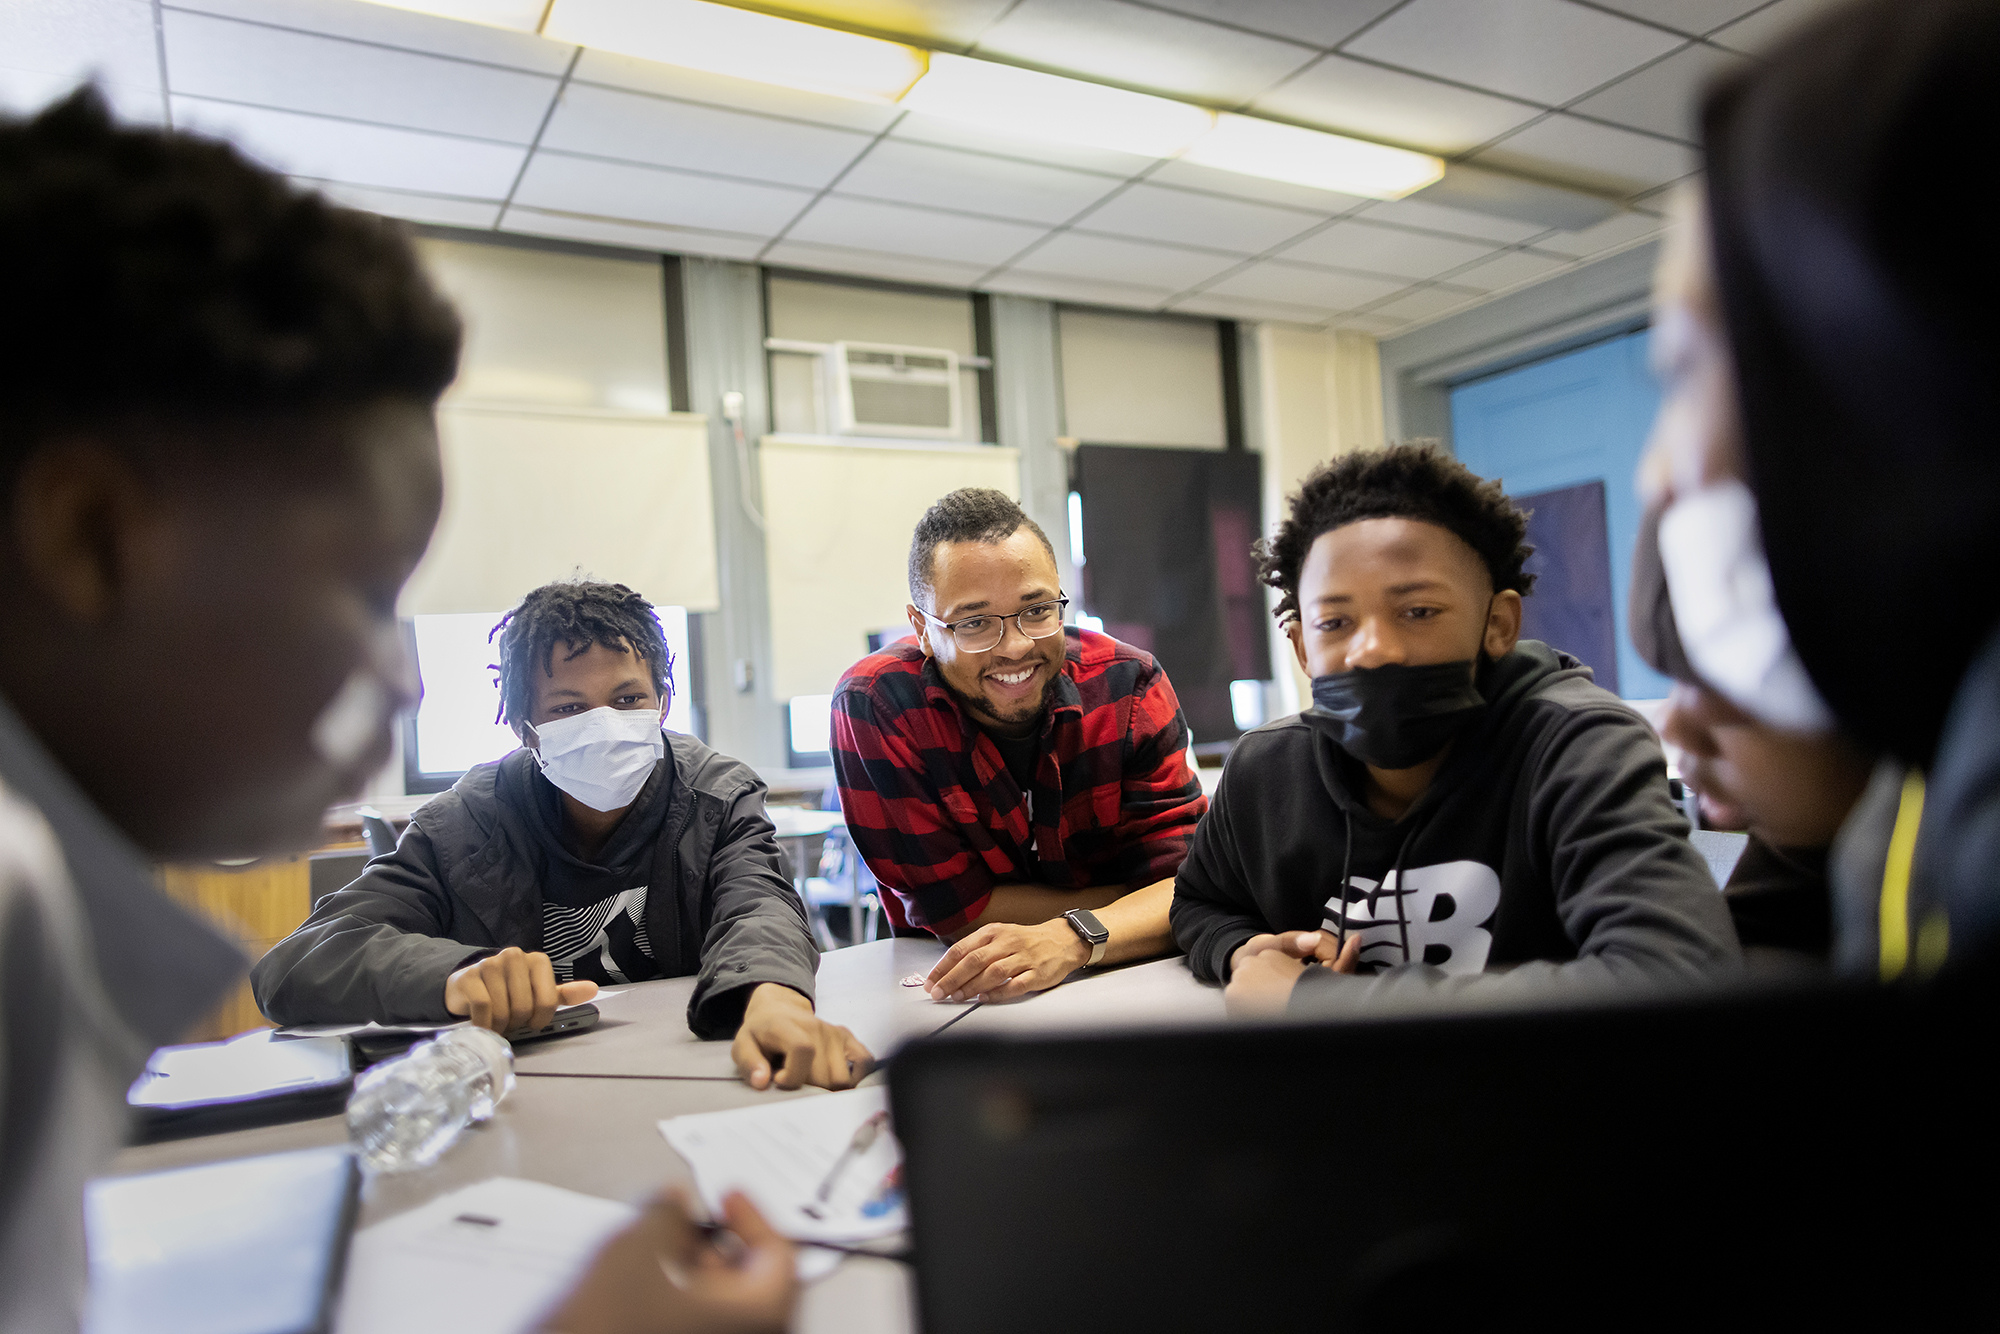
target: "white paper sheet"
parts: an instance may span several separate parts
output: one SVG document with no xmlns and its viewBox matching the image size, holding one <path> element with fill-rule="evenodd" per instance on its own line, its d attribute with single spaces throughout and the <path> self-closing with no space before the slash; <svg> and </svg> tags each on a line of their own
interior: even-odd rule
<svg viewBox="0 0 2000 1334">
<path fill-rule="evenodd" d="M 634 1207 L 536 1182 L 510 1178 L 495 1178 L 451 1193 L 415 1210 L 357 1232 L 353 1238 L 335 1334 L 432 1334 L 445 1330 L 476 1330 L 483 1334 L 524 1334 L 565 1293 L 603 1242 L 637 1216 Z"/>
<path fill-rule="evenodd" d="M 872 1117 L 887 1114 L 887 1088 L 871 1087 L 726 1111 L 683 1116 L 660 1121 L 660 1129 L 670 1145 L 688 1161 L 705 1205 L 719 1215 L 722 1197 L 734 1188 L 744 1191 L 780 1233 L 802 1241 L 856 1242 L 889 1236 L 909 1226 L 901 1181 L 902 1152 L 887 1124 L 866 1149 L 847 1153 L 858 1129 Z M 819 1192 L 839 1161 L 841 1166 L 823 1200 Z"/>
</svg>

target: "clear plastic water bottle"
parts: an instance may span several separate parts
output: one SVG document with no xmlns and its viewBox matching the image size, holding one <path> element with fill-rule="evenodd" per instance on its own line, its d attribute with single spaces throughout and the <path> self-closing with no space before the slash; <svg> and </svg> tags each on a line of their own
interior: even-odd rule
<svg viewBox="0 0 2000 1334">
<path fill-rule="evenodd" d="M 504 1038 L 487 1029 L 470 1026 L 448 1030 L 398 1058 L 375 1065 L 359 1078 L 346 1108 L 350 1137 L 370 1171 L 393 1173 L 427 1166 L 438 1159 L 468 1124 L 486 1121 L 515 1086 L 512 1048 Z"/>
</svg>

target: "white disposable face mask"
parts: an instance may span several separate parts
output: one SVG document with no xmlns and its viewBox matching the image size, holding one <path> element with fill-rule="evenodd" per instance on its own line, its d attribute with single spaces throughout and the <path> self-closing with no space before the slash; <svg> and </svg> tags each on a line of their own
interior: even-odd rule
<svg viewBox="0 0 2000 1334">
<path fill-rule="evenodd" d="M 533 752 L 542 771 L 552 784 L 590 808 L 601 811 L 618 810 L 630 805 L 666 751 L 659 713 L 650 709 L 624 710 L 602 707 L 537 726 Z"/>
<path fill-rule="evenodd" d="M 1825 731 L 1836 725 L 1833 715 L 1807 675 L 1776 603 L 1773 583 L 1762 546 L 1756 499 L 1742 482 L 1730 480 L 1684 494 L 1663 512 L 1659 527 L 1659 547 L 1677 629 L 1689 662 L 1707 683 L 1740 708 L 1768 725 L 1792 731 Z"/>
<path fill-rule="evenodd" d="M 366 662 L 355 668 L 313 721 L 309 736 L 315 751 L 328 766 L 343 771 L 354 767 L 385 732 L 396 711 L 415 703 L 419 690 L 415 667 L 395 626 L 381 626 L 371 639 Z"/>
</svg>

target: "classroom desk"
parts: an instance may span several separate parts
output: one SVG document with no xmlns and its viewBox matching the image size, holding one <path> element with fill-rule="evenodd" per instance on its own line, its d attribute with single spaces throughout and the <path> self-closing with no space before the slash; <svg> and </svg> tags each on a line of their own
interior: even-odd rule
<svg viewBox="0 0 2000 1334">
<path fill-rule="evenodd" d="M 689 1169 L 656 1128 L 663 1117 L 823 1095 L 817 1090 L 755 1092 L 734 1079 L 726 1042 L 698 1043 L 685 1028 L 685 1008 L 692 978 L 631 985 L 605 1004 L 605 1019 L 591 1032 L 525 1049 L 516 1057 L 517 1087 L 488 1124 L 472 1129 L 431 1168 L 367 1182 L 359 1222 L 362 1227 L 395 1216 L 449 1191 L 496 1176 L 521 1177 L 611 1199 L 639 1202 L 664 1185 L 690 1182 Z M 1100 970 L 1046 993 L 1007 1005 L 963 1006 L 935 1003 L 899 982 L 909 974 L 926 972 L 943 951 L 936 941 L 894 938 L 822 955 L 819 977 L 820 1013 L 851 1028 L 880 1056 L 901 1042 L 948 1026 L 967 1032 L 1027 1032 L 1211 1018 L 1222 1014 L 1220 990 L 1196 983 L 1178 958 Z M 915 1331 L 914 1297 L 907 1265 L 855 1256 L 805 1289 L 793 1328 L 803 1334 L 902 1333 Z M 113 1162 L 112 1176 L 346 1142 L 344 1118 L 326 1118 L 127 1148 Z"/>
<path fill-rule="evenodd" d="M 1064 985 L 1014 1001 L 978 1006 L 951 1029 L 954 1034 L 1037 1033 L 1188 1024 L 1223 1020 L 1225 1011 L 1222 989 L 1196 981 L 1181 955 L 1168 958 L 1085 971 Z"/>
<path fill-rule="evenodd" d="M 607 1075 L 725 1079 L 735 1075 L 727 1042 L 701 1042 L 687 1029 L 685 1014 L 695 980 L 689 976 L 614 988 L 622 993 L 602 1002 L 600 1024 L 586 1033 L 523 1047 L 516 1055 L 516 1070 L 523 1075 Z M 936 940 L 904 938 L 880 941 L 821 954 L 817 977 L 818 1011 L 825 1019 L 848 1027 L 879 1058 L 911 1038 L 937 1030 L 967 1007 L 935 1005 L 919 989 L 899 986 L 904 975 L 927 973 L 944 951 Z"/>
</svg>

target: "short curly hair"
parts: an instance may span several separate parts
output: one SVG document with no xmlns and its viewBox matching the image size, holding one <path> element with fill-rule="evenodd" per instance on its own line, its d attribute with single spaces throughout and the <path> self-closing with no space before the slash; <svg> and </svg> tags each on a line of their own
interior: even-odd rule
<svg viewBox="0 0 2000 1334">
<path fill-rule="evenodd" d="M 936 547 L 945 542 L 999 543 L 1026 527 L 1055 560 L 1052 541 L 1013 499 L 996 489 L 968 487 L 951 492 L 932 505 L 921 518 L 913 534 L 908 561 L 908 584 L 912 601 L 920 605 L 933 602 Z M 935 605 L 925 609 L 935 612 Z"/>
<path fill-rule="evenodd" d="M 1525 542 L 1528 514 L 1507 498 L 1498 480 L 1482 480 L 1455 459 L 1428 445 L 1404 445 L 1346 455 L 1315 468 L 1289 502 L 1289 514 L 1272 538 L 1256 544 L 1262 582 L 1282 593 L 1274 612 L 1282 625 L 1299 618 L 1298 581 L 1308 552 L 1319 537 L 1346 524 L 1371 518 L 1407 518 L 1438 525 L 1465 541 L 1484 563 L 1495 589 L 1529 594 L 1536 579 L 1523 566 L 1535 549 Z"/>
<path fill-rule="evenodd" d="M 574 579 L 546 584 L 532 591 L 492 629 L 488 642 L 498 639 L 501 662 L 493 665 L 501 698 L 497 721 L 513 725 L 528 721 L 532 708 L 534 671 L 553 676 L 553 652 L 559 644 L 566 649 L 566 660 L 579 656 L 595 644 L 629 648 L 646 661 L 654 688 L 663 701 L 671 702 L 670 678 L 674 662 L 652 603 L 626 586 Z"/>
<path fill-rule="evenodd" d="M 426 277 L 403 224 L 332 204 L 220 143 L 176 131 L 116 124 L 99 92 L 86 85 L 30 119 L 0 118 L 0 253 L 11 257 L 0 269 L 0 489 L 44 439 L 79 426 L 134 421 L 203 421 L 260 414 L 338 411 L 398 397 L 431 404 L 455 377 L 461 338 L 459 318 Z M 195 431 L 176 447 L 231 449 L 241 433 Z M 256 447 L 278 453 L 289 446 L 284 432 L 256 432 Z M 105 431 L 113 448 L 140 448 L 120 442 L 143 432 Z"/>
</svg>

